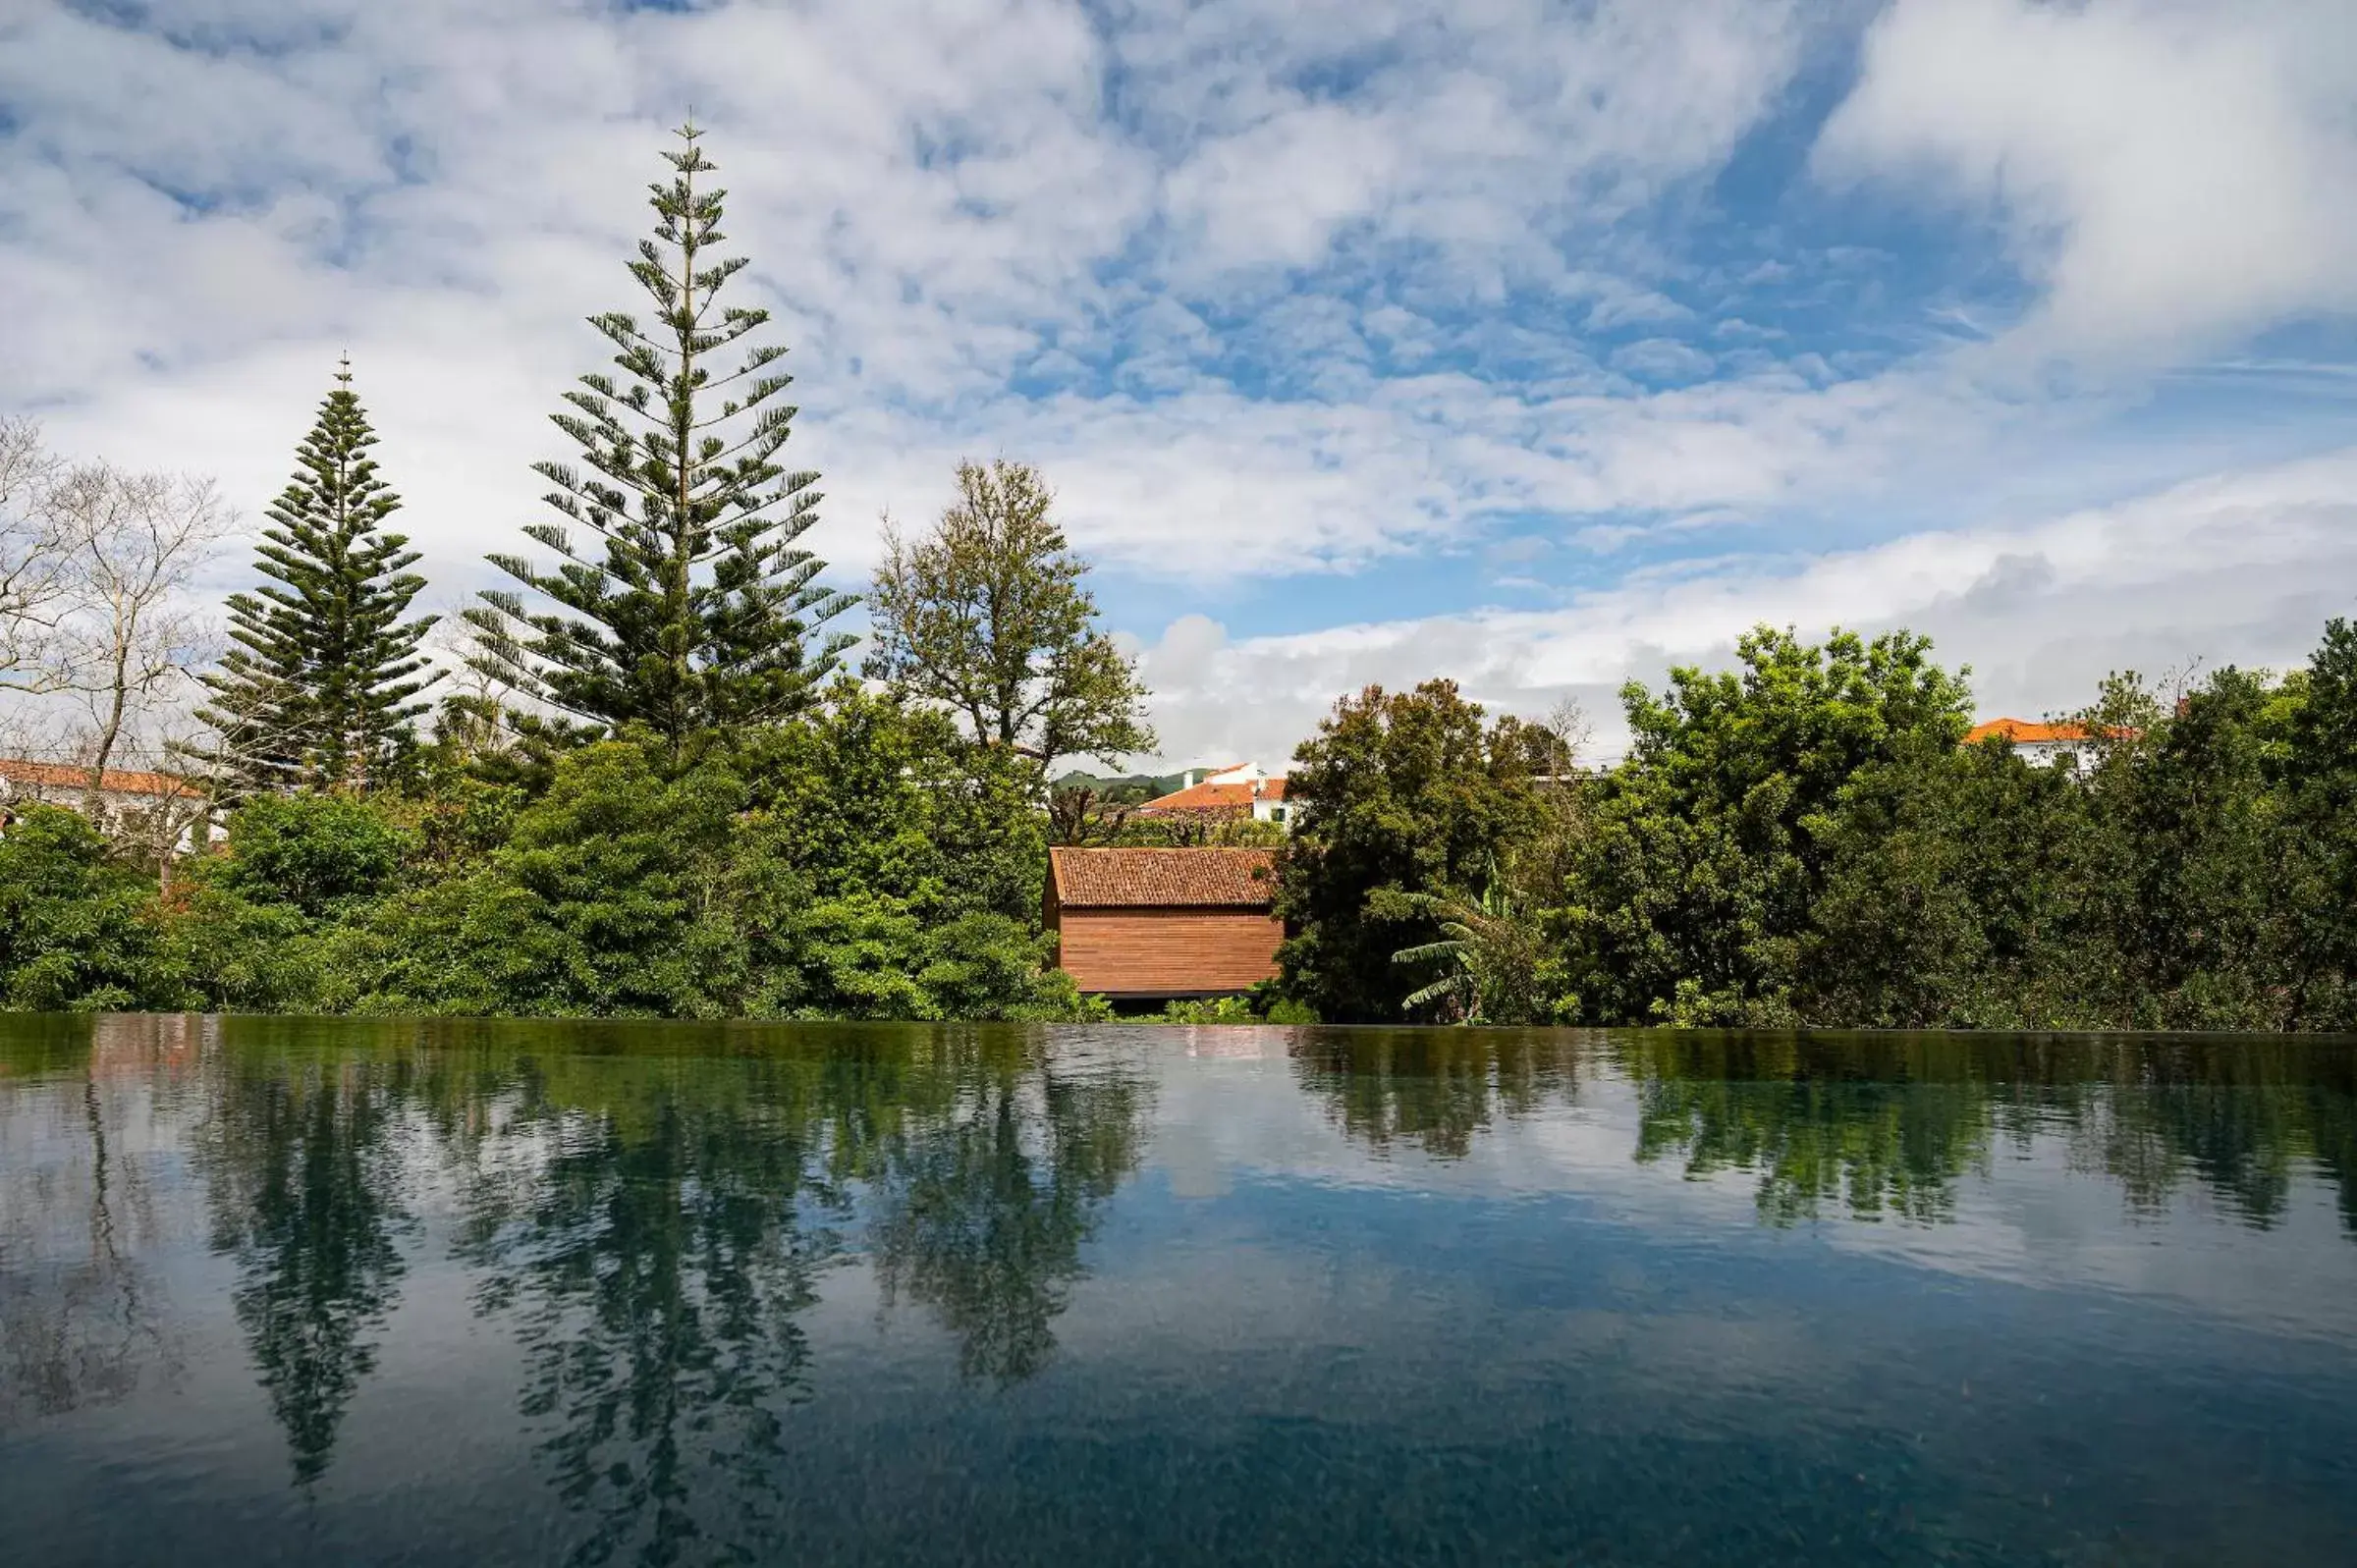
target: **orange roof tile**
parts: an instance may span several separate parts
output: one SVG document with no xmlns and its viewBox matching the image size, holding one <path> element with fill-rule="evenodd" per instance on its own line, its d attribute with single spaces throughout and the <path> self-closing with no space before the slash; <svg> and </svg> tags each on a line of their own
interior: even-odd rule
<svg viewBox="0 0 2357 1568">
<path fill-rule="evenodd" d="M 0 779 L 43 788 L 84 789 L 90 774 L 86 767 L 14 759 L 0 758 Z M 185 781 L 160 773 L 109 769 L 102 772 L 101 786 L 106 792 L 147 795 L 171 795 L 194 792 Z"/>
<path fill-rule="evenodd" d="M 1143 812 L 1233 810 L 1247 810 L 1258 800 L 1283 801 L 1286 794 L 1286 780 L 1279 776 L 1255 781 L 1240 781 L 1230 783 L 1203 783 L 1149 801 L 1138 809 Z"/>
<path fill-rule="evenodd" d="M 1200 847 L 1196 848 L 1057 848 L 1051 849 L 1051 871 L 1058 904 L 1068 908 L 1112 907 L 1207 907 L 1270 908 L 1275 898 L 1274 852 L 1264 848 Z"/>
<path fill-rule="evenodd" d="M 2001 737 L 2013 744 L 2082 742 L 2093 738 L 2085 726 L 2074 723 L 2033 723 L 2010 718 L 2000 718 L 1977 725 L 1966 735 L 1966 744 L 1974 744 L 1993 736 Z M 2134 739 L 2137 731 L 2123 729 L 2113 731 L 2111 739 Z"/>
</svg>

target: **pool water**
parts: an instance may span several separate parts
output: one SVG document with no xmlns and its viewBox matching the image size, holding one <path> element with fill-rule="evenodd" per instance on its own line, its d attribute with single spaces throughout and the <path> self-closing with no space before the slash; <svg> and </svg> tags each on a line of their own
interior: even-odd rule
<svg viewBox="0 0 2357 1568">
<path fill-rule="evenodd" d="M 1088 1027 L 1051 1029 L 0 1017 L 0 1562 L 80 1563 L 1590 1564 L 2337 1564 L 2357 1562 L 2357 1043 L 2269 1040 Z"/>
</svg>

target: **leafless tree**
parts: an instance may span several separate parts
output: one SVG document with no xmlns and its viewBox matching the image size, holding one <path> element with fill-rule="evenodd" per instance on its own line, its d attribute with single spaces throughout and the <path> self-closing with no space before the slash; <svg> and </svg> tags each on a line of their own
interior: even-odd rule
<svg viewBox="0 0 2357 1568">
<path fill-rule="evenodd" d="M 1106 800 L 1093 786 L 1083 784 L 1052 786 L 1048 801 L 1049 842 L 1063 847 L 1112 842 L 1120 838 L 1134 809 L 1131 804 Z"/>
<path fill-rule="evenodd" d="M 71 608 L 71 553 L 52 503 L 63 465 L 45 446 L 38 426 L 26 419 L 0 416 L 0 690 L 36 694 L 58 689 L 64 684 L 55 642 L 60 625 Z"/>
<path fill-rule="evenodd" d="M 68 548 L 75 611 L 64 622 L 66 658 L 74 689 L 89 711 L 87 811 L 96 819 L 105 772 L 139 724 L 180 694 L 191 674 L 212 652 L 203 622 L 176 602 L 210 558 L 233 520 L 212 480 L 121 470 L 103 461 L 78 465 L 56 483 L 50 504 Z"/>
<path fill-rule="evenodd" d="M 1558 771 L 1565 775 L 1577 772 L 1585 766 L 1584 759 L 1594 739 L 1594 726 L 1584 707 L 1573 697 L 1567 695 L 1556 701 L 1538 726 L 1552 737 L 1562 765 Z"/>
<path fill-rule="evenodd" d="M 198 728 L 184 712 L 168 716 L 162 723 L 128 739 L 117 759 L 122 765 L 160 776 L 169 786 L 129 799 L 107 815 L 105 827 L 119 853 L 128 861 L 153 873 L 163 893 L 171 891 L 177 864 L 186 856 L 205 850 L 224 817 L 241 799 L 229 777 L 188 767 L 185 751 L 198 739 Z"/>
</svg>

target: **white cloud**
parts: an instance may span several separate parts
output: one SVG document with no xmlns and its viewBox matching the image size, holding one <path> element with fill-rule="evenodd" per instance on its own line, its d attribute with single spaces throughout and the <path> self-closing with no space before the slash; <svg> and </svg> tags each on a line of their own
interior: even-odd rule
<svg viewBox="0 0 2357 1568">
<path fill-rule="evenodd" d="M 1611 362 L 1616 369 L 1644 381 L 1681 383 L 1697 381 L 1709 375 L 1716 367 L 1716 360 L 1711 354 L 1672 339 L 1650 338 L 1624 346 L 1613 353 Z"/>
<path fill-rule="evenodd" d="M 2033 718 L 2081 706 L 2106 672 L 2135 667 L 2155 676 L 2192 662 L 2283 668 L 2305 661 L 2329 616 L 2357 612 L 2357 447 L 2323 458 L 2195 481 L 2127 503 L 2037 521 L 1917 533 L 1889 543 L 1792 561 L 1749 558 L 1632 578 L 1547 612 L 1485 611 L 1209 644 L 1186 632 L 1187 658 L 1147 666 L 1166 756 L 1287 757 L 1340 694 L 1371 682 L 1397 688 L 1444 676 L 1498 710 L 1535 716 L 1565 694 L 1588 706 L 1606 755 L 1625 742 L 1615 692 L 1628 678 L 1657 682 L 1672 663 L 1724 664 L 1740 634 L 1755 624 L 1792 625 L 1814 638 L 1837 624 L 1868 632 L 1901 626 L 1931 634 L 1943 663 L 1972 666 L 1981 712 Z"/>
<path fill-rule="evenodd" d="M 1721 158 L 1792 67 L 1792 7 L 1721 0 L 1672 16 L 1630 0 L 1566 20 L 1532 0 L 1470 4 L 1443 29 L 1409 6 L 1237 4 L 1135 11 L 1102 33 L 1067 0 L 936 0 L 618 14 L 546 0 L 369 7 L 332 0 L 192 3 L 96 14 L 35 2 L 0 27 L 0 287 L 13 301 L 7 401 L 44 412 L 64 447 L 219 473 L 251 513 L 274 491 L 337 353 L 351 350 L 430 571 L 463 584 L 480 575 L 479 553 L 535 506 L 529 461 L 560 450 L 541 421 L 568 381 L 604 353 L 579 317 L 632 301 L 623 271 L 668 125 L 694 103 L 732 194 L 731 235 L 756 260 L 745 285 L 778 311 L 805 408 L 802 456 L 830 476 L 820 548 L 855 574 L 870 557 L 875 514 L 929 512 L 958 455 L 992 450 L 1043 460 L 1073 504 L 1081 542 L 1128 570 L 1203 577 L 1345 566 L 1462 528 L 1494 501 L 1611 483 L 1513 472 L 1535 428 L 1516 387 L 1398 388 L 1378 406 L 1343 306 L 1306 314 L 1256 352 L 1294 356 L 1305 392 L 1293 398 L 1242 394 L 1204 367 L 1225 344 L 1160 283 L 1227 266 L 1317 263 L 1349 225 L 1455 246 L 1458 270 L 1434 279 L 1469 297 L 1507 252 L 1618 320 L 1672 316 L 1683 307 L 1603 272 L 1564 268 L 1549 236 L 1578 210 L 1601 222 Z M 1006 383 L 1034 364 L 1074 385 L 1111 354 L 1120 391 L 1026 402 Z M 1357 71 L 1351 106 L 1321 96 L 1314 78 Z M 1519 353 L 1584 370 L 1560 341 L 1531 338 Z M 1706 83 L 1699 112 L 1665 89 Z"/>
<path fill-rule="evenodd" d="M 1778 564 L 1625 578 L 1578 601 L 1613 651 L 1560 670 L 1569 633 L 1468 611 L 1397 627 L 1238 638 L 1202 664 L 1264 656 L 1272 719 L 1173 674 L 1171 730 L 1209 751 L 1267 751 L 1356 679 L 1456 668 L 1504 692 L 1610 682 L 1724 621 L 1821 618 L 1778 607 L 1914 527 L 1947 525 L 2014 479 L 2047 495 L 2134 494 L 2194 465 L 2168 442 L 2112 441 L 2099 462 L 2076 445 L 2141 394 L 2129 381 L 2102 400 L 2025 384 L 1968 343 L 1852 360 L 1772 310 L 1785 286 L 1842 304 L 1872 271 L 1845 232 L 1705 264 L 1712 177 L 1783 98 L 1816 34 L 1854 13 L 1785 0 L 1465 0 L 1442 13 L 1408 0 L 815 0 L 791 6 L 732 0 L 681 14 L 551 0 L 189 0 L 93 8 L 16 0 L 0 14 L 0 406 L 37 410 L 66 449 L 219 474 L 250 518 L 276 491 L 338 353 L 350 348 L 438 595 L 463 591 L 539 507 L 529 461 L 564 452 L 544 416 L 605 351 L 579 318 L 632 301 L 624 272 L 665 131 L 691 104 L 711 126 L 749 298 L 776 310 L 804 411 L 794 455 L 827 475 L 819 548 L 853 582 L 872 558 L 876 514 L 930 515 L 959 457 L 1026 457 L 1047 468 L 1077 543 L 1119 573 L 1196 584 L 1395 566 L 1404 556 L 1551 533 L 1584 571 L 1734 545 Z M 1960 196 L 2006 227 L 2038 288 L 2036 340 L 2089 357 L 2178 358 L 2275 320 L 2352 302 L 2346 89 L 2357 77 L 2345 5 L 1899 3 L 1871 31 L 1861 80 L 1817 147 L 1818 168 L 1866 203 L 1895 182 Z M 2112 647 L 2139 622 L 2171 630 L 2172 601 L 2092 595 L 2062 621 Z M 1749 277 L 1714 359 L 1672 334 L 1700 338 L 1709 278 Z"/>
<path fill-rule="evenodd" d="M 2177 361 L 2290 317 L 2357 306 L 2357 122 L 2347 110 L 2357 79 L 2357 11 L 2340 0 L 2248 0 L 2232 5 L 2108 0 L 2067 7 L 2023 0 L 1900 0 L 1868 32 L 1861 81 L 1827 126 L 1816 153 L 1821 171 L 1836 179 L 1873 177 L 1939 189 L 1995 210 L 2043 296 L 2023 329 L 2032 347 L 2104 364 L 2114 357 Z"/>
</svg>

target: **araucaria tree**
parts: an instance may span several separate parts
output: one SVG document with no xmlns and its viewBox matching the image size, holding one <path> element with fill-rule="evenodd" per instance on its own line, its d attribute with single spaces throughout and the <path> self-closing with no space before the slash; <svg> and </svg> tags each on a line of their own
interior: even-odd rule
<svg viewBox="0 0 2357 1568">
<path fill-rule="evenodd" d="M 562 519 L 528 525 L 524 533 L 560 558 L 549 568 L 504 553 L 491 562 L 554 606 L 535 609 L 514 590 L 489 591 L 466 618 L 481 635 L 481 671 L 598 730 L 640 726 L 677 748 L 698 730 L 773 723 L 804 709 L 852 639 L 817 630 L 854 601 L 814 581 L 824 565 L 796 543 L 816 519 L 815 472 L 786 470 L 777 460 L 797 410 L 776 401 L 793 379 L 772 369 L 784 346 L 738 346 L 767 322 L 767 311 L 718 302 L 745 259 L 717 257 L 724 191 L 700 184 L 713 171 L 692 125 L 680 131 L 684 149 L 665 153 L 674 177 L 650 188 L 658 222 L 629 269 L 655 304 L 650 320 L 610 312 L 589 320 L 615 347 L 618 375 L 585 374 L 553 422 L 578 446 L 585 469 L 549 461 L 536 467 L 554 488 L 545 498 Z"/>
<path fill-rule="evenodd" d="M 297 472 L 269 513 L 256 566 L 267 584 L 229 599 L 232 649 L 204 681 L 211 695 L 201 717 L 222 736 L 213 757 L 251 784 L 366 786 L 378 779 L 411 738 L 412 722 L 427 706 L 416 698 L 439 678 L 418 647 L 434 617 L 404 618 L 425 579 L 408 569 L 420 558 L 404 535 L 380 530 L 401 504 L 367 453 L 378 441 L 355 392 L 348 361 L 299 451 Z"/>
<path fill-rule="evenodd" d="M 1033 466 L 1002 460 L 987 467 L 963 462 L 958 472 L 959 498 L 930 532 L 913 540 L 890 533 L 871 596 L 875 637 L 866 670 L 906 695 L 960 716 L 976 743 L 1027 761 L 1041 786 L 1055 762 L 1087 755 L 1113 766 L 1125 754 L 1152 750 L 1156 740 L 1141 712 L 1145 693 L 1132 662 L 1098 623 L 1096 606 L 1083 581 L 1087 568 L 1051 515 L 1053 494 Z"/>
</svg>

